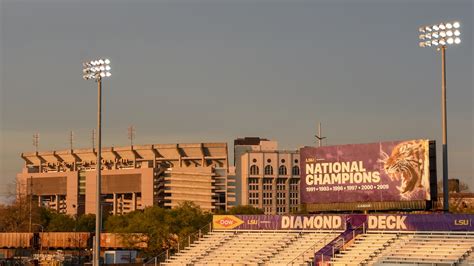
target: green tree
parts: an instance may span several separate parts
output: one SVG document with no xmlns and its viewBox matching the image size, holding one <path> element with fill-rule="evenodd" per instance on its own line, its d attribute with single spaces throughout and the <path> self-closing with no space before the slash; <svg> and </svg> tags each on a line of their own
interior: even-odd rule
<svg viewBox="0 0 474 266">
<path fill-rule="evenodd" d="M 171 225 L 171 232 L 178 235 L 181 238 L 190 234 L 209 224 L 212 220 L 212 214 L 203 212 L 197 205 L 191 202 L 184 202 L 177 207 L 171 210 L 171 214 L 173 221 Z"/>
<path fill-rule="evenodd" d="M 75 225 L 77 233 L 78 232 L 91 232 L 95 230 L 95 214 L 88 214 L 80 216 L 76 219 L 76 225 Z"/>
<path fill-rule="evenodd" d="M 0 205 L 0 232 L 28 232 L 30 228 L 30 213 L 31 215 L 31 230 L 35 231 L 33 224 L 41 223 L 41 213 L 43 212 L 43 208 L 38 207 L 35 202 L 30 202 L 28 197 L 19 197 L 14 200 L 11 204 L 7 205 Z"/>
<path fill-rule="evenodd" d="M 76 223 L 73 217 L 69 215 L 52 212 L 51 213 L 51 218 L 48 224 L 47 225 L 46 231 L 55 232 L 70 232 L 74 231 Z"/>
<path fill-rule="evenodd" d="M 228 214 L 235 215 L 249 215 L 260 214 L 264 214 L 264 212 L 263 210 L 250 205 L 239 205 L 232 208 L 228 211 Z"/>
<path fill-rule="evenodd" d="M 202 211 L 198 206 L 190 202 L 185 202 L 173 209 L 166 209 L 155 206 L 146 208 L 141 211 L 137 211 L 126 214 L 122 216 L 112 216 L 107 219 L 105 223 L 105 229 L 109 232 L 121 233 L 127 245 L 133 246 L 145 241 L 147 245 L 145 252 L 146 255 L 155 255 L 169 248 L 176 249 L 180 239 L 184 240 L 191 233 L 195 232 L 207 224 L 211 223 L 212 215 Z M 139 235 L 128 235 L 131 233 L 140 233 L 147 238 L 144 238 Z"/>
</svg>

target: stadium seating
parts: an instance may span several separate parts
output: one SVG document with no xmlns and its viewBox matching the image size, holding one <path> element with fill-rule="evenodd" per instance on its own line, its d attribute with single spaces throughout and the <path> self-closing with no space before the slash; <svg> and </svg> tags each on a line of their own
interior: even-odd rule
<svg viewBox="0 0 474 266">
<path fill-rule="evenodd" d="M 213 231 L 201 239 L 166 261 L 163 265 L 216 265 L 220 264 L 249 265 L 287 265 L 291 264 L 304 265 L 312 261 L 315 252 L 335 238 L 341 232 L 315 231 Z M 374 231 L 359 235 L 352 241 L 346 244 L 343 249 L 330 260 L 329 265 L 452 265 L 474 265 L 474 254 L 471 254 L 474 246 L 474 233 L 438 232 L 392 232 Z"/>
<path fill-rule="evenodd" d="M 206 255 L 198 258 L 194 261 L 195 265 L 205 265 L 216 264 L 228 261 L 233 263 L 242 264 L 253 264 L 262 263 L 267 259 L 277 253 L 285 247 L 295 241 L 299 235 L 298 233 L 274 232 L 244 232 L 236 234 L 238 235 L 223 245 L 213 250 Z"/>
<path fill-rule="evenodd" d="M 197 241 L 192 244 L 188 247 L 166 261 L 163 265 L 184 265 L 191 262 L 195 258 L 204 254 L 210 250 L 217 247 L 223 243 L 234 237 L 235 233 L 233 232 L 211 232 L 208 234 L 204 235 L 204 237 Z"/>
<path fill-rule="evenodd" d="M 398 238 L 393 244 L 389 246 L 373 260 L 381 264 L 424 264 L 447 265 L 453 265 L 461 263 L 472 252 L 474 245 L 474 234 L 470 233 L 442 232 L 416 232 L 412 234 L 405 234 Z"/>
<path fill-rule="evenodd" d="M 163 265 L 184 265 L 188 264 L 199 265 L 216 265 L 224 263 L 230 263 L 238 265 L 254 265 L 258 264 L 277 265 L 286 265 L 294 259 L 305 253 L 301 258 L 311 261 L 314 255 L 314 252 L 332 240 L 339 233 L 333 233 L 321 231 L 288 232 L 282 231 L 215 231 L 205 237 L 166 261 Z"/>
<path fill-rule="evenodd" d="M 464 261 L 464 265 L 469 265 L 468 257 L 473 249 L 474 245 L 474 234 L 467 233 L 445 232 L 426 232 L 396 233 L 373 232 L 360 235 L 350 244 L 332 259 L 330 265 L 457 265 Z"/>
<path fill-rule="evenodd" d="M 358 265 L 366 263 L 370 261 L 374 257 L 388 246 L 395 242 L 398 237 L 398 234 L 388 233 L 369 233 L 365 234 L 358 235 L 352 243 L 348 243 L 345 249 L 340 252 L 339 254 L 335 254 L 335 256 L 330 262 L 331 265 Z"/>
<path fill-rule="evenodd" d="M 293 244 L 288 246 L 277 253 L 272 257 L 268 259 L 265 263 L 269 265 L 287 265 L 292 262 L 295 263 L 302 263 L 311 261 L 314 257 L 314 253 L 320 249 L 336 237 L 339 233 L 321 232 L 302 232 L 297 240 Z"/>
</svg>

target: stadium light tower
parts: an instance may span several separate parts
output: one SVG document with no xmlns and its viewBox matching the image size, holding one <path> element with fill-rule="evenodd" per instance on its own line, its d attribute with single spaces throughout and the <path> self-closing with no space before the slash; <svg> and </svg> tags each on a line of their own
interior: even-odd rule
<svg viewBox="0 0 474 266">
<path fill-rule="evenodd" d="M 96 166 L 97 168 L 96 191 L 96 214 L 95 237 L 94 253 L 93 266 L 100 266 L 100 243 L 101 221 L 101 134 L 102 102 L 102 78 L 109 77 L 111 76 L 110 69 L 111 71 L 110 63 L 110 59 L 99 59 L 88 62 L 83 63 L 83 78 L 86 80 L 95 80 L 98 85 L 98 108 L 97 119 L 98 117 L 97 126 L 98 137 L 97 144 L 97 162 Z"/>
<path fill-rule="evenodd" d="M 443 204 L 445 212 L 449 212 L 449 202 L 448 179 L 448 158 L 447 135 L 447 122 L 446 99 L 446 50 L 447 46 L 461 43 L 460 35 L 461 35 L 459 22 L 455 21 L 456 22 L 449 22 L 420 27 L 419 29 L 420 35 L 420 40 L 419 47 L 436 47 L 438 51 L 441 51 L 442 79 L 442 99 L 441 103 L 442 107 L 442 125 L 443 133 L 442 137 L 443 143 L 442 151 L 443 155 Z"/>
</svg>

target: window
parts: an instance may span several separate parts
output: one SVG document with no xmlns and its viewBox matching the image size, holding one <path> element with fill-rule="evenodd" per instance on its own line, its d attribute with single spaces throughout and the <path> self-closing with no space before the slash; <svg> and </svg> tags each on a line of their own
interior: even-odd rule
<svg viewBox="0 0 474 266">
<path fill-rule="evenodd" d="M 293 191 L 299 191 L 299 179 L 294 178 L 290 180 L 290 189 L 288 190 Z"/>
<path fill-rule="evenodd" d="M 273 187 L 272 186 L 272 182 L 273 182 L 272 178 L 264 178 L 263 181 L 263 190 L 270 191 L 272 191 Z"/>
<path fill-rule="evenodd" d="M 282 205 L 286 204 L 286 193 L 284 192 L 277 192 L 277 199 L 276 197 L 277 203 L 278 205 Z"/>
<path fill-rule="evenodd" d="M 258 179 L 256 178 L 249 178 L 248 182 L 249 190 L 252 191 L 258 191 L 259 187 L 258 183 Z"/>
<path fill-rule="evenodd" d="M 279 175 L 287 175 L 287 170 L 286 166 L 282 165 L 279 167 Z"/>
<path fill-rule="evenodd" d="M 277 214 L 284 214 L 286 210 L 286 208 L 284 207 L 277 207 Z"/>
<path fill-rule="evenodd" d="M 259 174 L 259 170 L 258 166 L 254 165 L 253 164 L 250 168 L 250 175 L 257 175 Z"/>
<path fill-rule="evenodd" d="M 270 165 L 266 165 L 268 166 L 265 166 L 264 170 L 264 174 L 267 175 L 273 175 L 273 167 Z"/>
<path fill-rule="evenodd" d="M 298 211 L 298 206 L 293 206 L 291 207 L 290 208 L 290 212 L 293 213 L 297 213 Z"/>
<path fill-rule="evenodd" d="M 272 193 L 270 192 L 264 192 L 263 195 L 263 204 L 266 205 L 272 205 Z"/>
<path fill-rule="evenodd" d="M 299 204 L 298 197 L 299 195 L 298 194 L 300 193 L 296 192 L 290 192 L 290 205 L 297 205 Z"/>
<path fill-rule="evenodd" d="M 252 205 L 258 205 L 259 203 L 259 193 L 257 192 L 250 192 L 249 195 L 249 203 Z"/>
<path fill-rule="evenodd" d="M 300 174 L 299 167 L 298 166 L 294 166 L 292 169 L 292 174 L 295 175 L 299 175 Z"/>
<path fill-rule="evenodd" d="M 286 180 L 282 178 L 278 178 L 280 179 L 277 179 L 277 190 L 280 190 L 285 191 L 286 187 L 285 189 L 286 185 Z"/>
<path fill-rule="evenodd" d="M 267 214 L 271 214 L 272 210 L 272 207 L 265 207 L 264 209 L 264 213 Z"/>
</svg>

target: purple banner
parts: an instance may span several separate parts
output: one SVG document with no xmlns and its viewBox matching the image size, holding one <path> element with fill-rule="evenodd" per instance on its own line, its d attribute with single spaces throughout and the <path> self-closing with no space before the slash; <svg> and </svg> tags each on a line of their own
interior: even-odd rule
<svg viewBox="0 0 474 266">
<path fill-rule="evenodd" d="M 474 215 L 468 214 L 390 214 L 370 215 L 358 214 L 336 215 L 213 215 L 213 226 L 214 230 L 316 230 L 343 230 L 357 228 L 364 228 L 370 230 L 409 231 L 474 231 Z"/>
<path fill-rule="evenodd" d="M 429 140 L 410 140 L 408 141 L 399 141 L 319 147 L 305 147 L 300 149 L 301 163 L 301 203 L 334 203 L 357 202 L 382 202 L 430 200 L 429 157 Z"/>
<path fill-rule="evenodd" d="M 367 220 L 367 229 L 372 230 L 406 231 L 474 231 L 474 227 L 473 223 L 474 219 L 474 215 L 464 214 L 418 214 L 396 215 L 390 215 L 368 215 Z"/>
<path fill-rule="evenodd" d="M 346 215 L 213 215 L 213 228 L 216 230 L 343 230 L 346 226 Z"/>
</svg>

